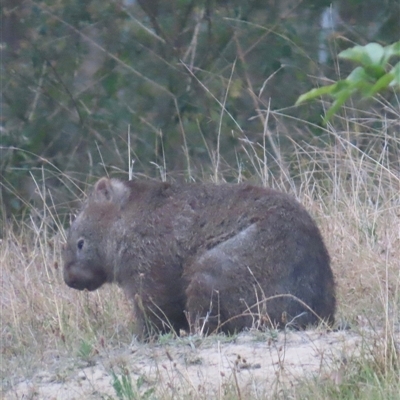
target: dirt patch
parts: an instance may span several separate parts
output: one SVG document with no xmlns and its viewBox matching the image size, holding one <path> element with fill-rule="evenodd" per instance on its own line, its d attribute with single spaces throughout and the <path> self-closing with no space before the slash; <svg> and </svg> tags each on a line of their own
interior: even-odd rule
<svg viewBox="0 0 400 400">
<path fill-rule="evenodd" d="M 121 376 L 130 377 L 133 389 L 144 398 L 150 398 L 151 392 L 166 398 L 204 398 L 217 397 L 231 388 L 233 390 L 267 396 L 272 393 L 276 385 L 293 385 L 302 377 L 317 377 L 323 379 L 340 379 L 339 368 L 344 359 L 358 354 L 362 337 L 351 331 L 325 332 L 313 330 L 312 331 L 268 333 L 243 333 L 234 338 L 219 336 L 204 338 L 188 337 L 175 340 L 167 340 L 163 343 L 149 344 L 133 343 L 128 349 L 109 352 L 101 352 L 94 358 L 86 362 L 76 359 L 58 360 L 56 364 L 39 372 L 31 379 L 21 381 L 13 386 L 5 395 L 5 399 L 55 399 L 66 400 L 79 399 L 117 398 L 116 392 L 112 385 L 114 372 L 122 380 Z"/>
</svg>

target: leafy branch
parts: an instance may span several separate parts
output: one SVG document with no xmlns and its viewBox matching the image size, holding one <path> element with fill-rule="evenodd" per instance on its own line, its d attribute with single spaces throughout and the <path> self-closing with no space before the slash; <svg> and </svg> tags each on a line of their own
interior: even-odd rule
<svg viewBox="0 0 400 400">
<path fill-rule="evenodd" d="M 339 58 L 350 60 L 362 64 L 352 71 L 346 79 L 338 81 L 331 85 L 314 89 L 301 95 L 296 102 L 296 106 L 308 100 L 312 100 L 323 95 L 330 95 L 334 100 L 333 104 L 327 112 L 324 120 L 325 124 L 354 93 L 359 92 L 364 98 L 368 98 L 372 97 L 380 91 L 391 87 L 396 88 L 400 88 L 400 61 L 395 64 L 389 71 L 389 60 L 394 56 L 400 56 L 400 41 L 384 47 L 377 43 L 370 43 L 365 46 L 357 46 L 345 50 L 338 54 Z"/>
</svg>

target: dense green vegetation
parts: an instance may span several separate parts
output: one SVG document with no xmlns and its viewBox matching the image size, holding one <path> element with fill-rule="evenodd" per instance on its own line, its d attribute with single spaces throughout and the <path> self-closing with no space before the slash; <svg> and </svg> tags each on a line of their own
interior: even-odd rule
<svg viewBox="0 0 400 400">
<path fill-rule="evenodd" d="M 52 193 L 51 203 L 62 205 L 77 195 L 76 187 L 95 176 L 121 173 L 128 170 L 128 149 L 135 162 L 133 173 L 182 179 L 205 178 L 236 180 L 238 173 L 247 178 L 254 176 L 253 166 L 246 162 L 244 143 L 251 143 L 256 152 L 262 152 L 258 145 L 265 145 L 267 153 L 264 159 L 274 175 L 290 167 L 293 141 L 312 141 L 326 135 L 325 143 L 332 139 L 323 126 L 324 109 L 330 104 L 320 103 L 293 106 L 299 95 L 317 86 L 323 86 L 347 75 L 355 67 L 351 62 L 337 60 L 337 53 L 356 44 L 363 45 L 373 41 L 386 45 L 399 39 L 400 4 L 395 0 L 380 2 L 369 0 L 335 1 L 331 7 L 329 1 L 286 1 L 276 2 L 254 1 L 128 1 L 73 0 L 43 1 L 6 0 L 2 7 L 2 72 L 1 159 L 0 163 L 2 215 L 18 214 L 25 209 L 25 204 L 38 198 L 36 185 L 45 180 Z M 393 89 L 376 106 L 376 112 L 390 114 L 391 104 L 399 106 Z M 371 104 L 355 98 L 351 113 L 358 116 L 371 111 Z"/>
</svg>

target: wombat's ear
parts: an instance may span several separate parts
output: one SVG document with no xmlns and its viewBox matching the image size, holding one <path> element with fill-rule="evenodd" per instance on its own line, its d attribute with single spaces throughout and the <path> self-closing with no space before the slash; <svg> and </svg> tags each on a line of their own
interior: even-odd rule
<svg viewBox="0 0 400 400">
<path fill-rule="evenodd" d="M 129 198 L 130 191 L 128 187 L 124 183 L 120 181 L 115 179 L 111 179 L 103 177 L 96 183 L 94 188 L 93 197 L 94 201 L 101 203 L 104 202 L 112 202 L 123 206 Z"/>
</svg>

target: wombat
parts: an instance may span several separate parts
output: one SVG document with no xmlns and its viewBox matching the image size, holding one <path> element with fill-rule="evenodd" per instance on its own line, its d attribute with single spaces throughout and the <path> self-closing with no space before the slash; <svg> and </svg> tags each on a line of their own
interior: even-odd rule
<svg viewBox="0 0 400 400">
<path fill-rule="evenodd" d="M 67 285 L 78 290 L 95 290 L 107 282 L 117 282 L 133 301 L 138 330 L 137 335 L 147 336 L 155 332 L 190 330 L 201 328 L 203 332 L 221 331 L 230 333 L 262 324 L 283 328 L 287 324 L 303 328 L 322 319 L 330 324 L 334 322 L 335 304 L 335 286 L 328 253 L 316 224 L 304 208 L 289 195 L 270 189 L 244 184 L 175 184 L 147 181 L 134 181 L 124 182 L 115 179 L 101 178 L 95 185 L 82 210 L 70 227 L 64 251 L 64 279 Z"/>
</svg>

